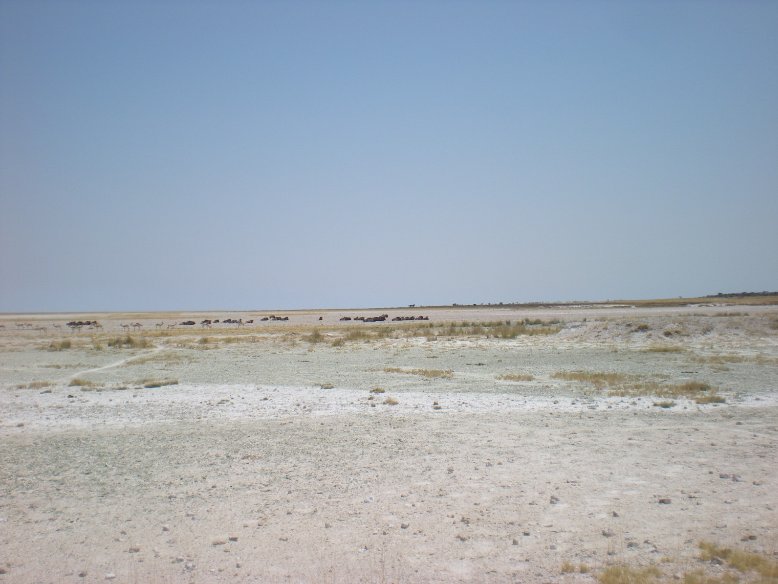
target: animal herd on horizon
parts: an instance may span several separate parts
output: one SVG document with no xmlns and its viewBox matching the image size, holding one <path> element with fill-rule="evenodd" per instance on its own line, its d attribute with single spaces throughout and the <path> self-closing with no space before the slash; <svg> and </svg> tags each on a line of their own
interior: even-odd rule
<svg viewBox="0 0 778 584">
<path fill-rule="evenodd" d="M 224 319 L 203 319 L 199 323 L 191 319 L 167 324 L 163 321 L 153 324 L 158 331 L 165 326 L 168 330 L 180 327 L 193 327 L 199 324 L 201 328 L 210 328 L 218 324 L 239 327 L 256 324 L 254 319 L 244 320 L 240 318 L 236 319 L 230 318 Z M 72 332 L 79 332 L 83 329 L 92 330 L 103 330 L 103 325 L 95 320 L 73 320 L 65 324 Z M 343 322 L 356 321 L 367 323 L 385 322 L 390 319 L 388 314 L 382 314 L 377 316 L 343 316 L 339 320 Z M 15 323 L 18 330 L 46 331 L 47 327 L 42 324 L 36 324 L 24 322 Z M 144 328 L 143 323 L 137 321 L 129 323 L 120 323 L 120 327 L 128 333 L 132 331 L 139 332 Z M 429 316 L 411 316 L 396 316 L 391 318 L 391 322 L 412 321 L 422 321 L 429 320 Z M 261 322 L 286 322 L 290 321 L 290 316 L 267 315 L 257 319 Z M 57 323 L 51 323 L 55 329 L 62 330 L 62 325 Z M 5 325 L 0 323 L 0 329 L 5 329 Z M 323 317 L 319 316 L 317 321 L 323 321 Z"/>
</svg>

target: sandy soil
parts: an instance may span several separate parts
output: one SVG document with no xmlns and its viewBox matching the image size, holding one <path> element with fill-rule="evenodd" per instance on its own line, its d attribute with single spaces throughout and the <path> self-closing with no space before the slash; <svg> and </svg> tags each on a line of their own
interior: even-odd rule
<svg viewBox="0 0 778 584">
<path fill-rule="evenodd" d="M 598 571 L 611 564 L 658 565 L 668 579 L 698 567 L 717 575 L 725 568 L 697 560 L 700 540 L 775 556 L 778 546 L 778 307 L 699 306 L 652 308 L 611 307 L 520 310 L 485 308 L 289 312 L 290 321 L 260 321 L 267 313 L 40 315 L 0 315 L 0 582 L 594 582 Z M 667 387 L 691 381 L 706 383 L 727 402 L 701 405 L 688 397 L 665 398 L 650 394 L 618 396 L 612 387 L 562 379 L 559 372 L 615 373 L 645 387 Z M 527 318 L 544 320 L 528 329 L 551 327 L 551 333 L 497 338 L 484 329 L 467 335 L 448 328 L 448 322 L 516 321 Z M 342 316 L 383 314 L 430 316 L 424 323 L 340 322 Z M 256 320 L 252 325 L 167 326 L 206 318 Z M 67 321 L 98 320 L 103 328 L 69 331 Z M 561 573 L 564 561 L 589 572 Z M 501 379 L 506 373 L 530 376 L 521 382 Z M 115 346 L 129 331 L 135 344 Z"/>
</svg>

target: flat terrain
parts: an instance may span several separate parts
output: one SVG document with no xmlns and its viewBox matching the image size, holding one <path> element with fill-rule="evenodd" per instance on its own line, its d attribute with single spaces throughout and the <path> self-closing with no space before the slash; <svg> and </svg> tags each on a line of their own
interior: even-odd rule
<svg viewBox="0 0 778 584">
<path fill-rule="evenodd" d="M 657 566 L 668 580 L 697 568 L 719 577 L 727 566 L 699 560 L 699 542 L 705 541 L 775 557 L 778 538 L 778 306 L 696 304 L 687 306 L 566 306 L 529 309 L 485 307 L 226 313 L 0 315 L 0 583 L 94 582 L 592 582 L 609 565 Z M 387 321 L 371 323 L 340 319 L 385 315 Z M 426 316 L 429 320 L 391 321 L 400 316 Z M 97 321 L 99 325 L 68 326 L 71 321 Z M 223 321 L 206 328 L 203 319 Z"/>
</svg>

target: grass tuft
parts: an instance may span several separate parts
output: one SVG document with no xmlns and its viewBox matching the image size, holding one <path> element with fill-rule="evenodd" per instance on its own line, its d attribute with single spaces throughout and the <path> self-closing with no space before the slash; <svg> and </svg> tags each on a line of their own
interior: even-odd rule
<svg viewBox="0 0 778 584">
<path fill-rule="evenodd" d="M 645 568 L 634 568 L 627 566 L 611 566 L 602 572 L 598 577 L 600 584 L 650 584 L 657 581 L 661 574 L 659 570 L 653 566 Z"/>
<path fill-rule="evenodd" d="M 147 339 L 142 337 L 141 338 L 137 338 L 130 335 L 115 337 L 108 339 L 107 344 L 109 347 L 116 348 L 149 348 L 153 347 L 152 343 Z"/>
<path fill-rule="evenodd" d="M 552 374 L 552 378 L 570 381 L 586 382 L 595 385 L 598 389 L 607 386 L 612 386 L 625 381 L 627 377 L 623 374 L 612 372 L 598 372 L 576 371 L 571 371 L 567 372 L 559 372 Z"/>
<path fill-rule="evenodd" d="M 165 386 L 176 385 L 179 383 L 177 379 L 168 379 L 164 380 L 150 379 L 146 379 L 141 382 L 144 388 L 157 388 Z"/>
<path fill-rule="evenodd" d="M 95 387 L 96 385 L 94 382 L 81 378 L 76 377 L 71 380 L 68 385 L 70 386 L 91 387 Z"/>
<path fill-rule="evenodd" d="M 778 581 L 778 563 L 766 556 L 741 550 L 721 547 L 713 543 L 704 541 L 699 544 L 701 552 L 700 557 L 703 561 L 710 561 L 716 558 L 726 561 L 729 566 L 743 573 L 753 571 L 769 581 Z"/>
<path fill-rule="evenodd" d="M 16 389 L 40 389 L 50 387 L 54 385 L 54 382 L 48 381 L 34 381 L 27 384 L 21 384 L 16 386 Z"/>
<path fill-rule="evenodd" d="M 67 339 L 63 340 L 57 342 L 53 341 L 49 344 L 48 349 L 50 351 L 60 351 L 70 349 L 72 346 L 71 340 Z"/>
</svg>

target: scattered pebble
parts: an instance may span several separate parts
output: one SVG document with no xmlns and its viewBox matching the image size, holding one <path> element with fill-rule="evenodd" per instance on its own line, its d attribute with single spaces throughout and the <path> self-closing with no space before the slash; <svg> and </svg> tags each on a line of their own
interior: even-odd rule
<svg viewBox="0 0 778 584">
<path fill-rule="evenodd" d="M 400 529 L 406 529 L 410 526 L 409 525 L 408 523 L 402 523 L 400 527 L 402 528 Z"/>
<path fill-rule="evenodd" d="M 559 502 L 559 498 L 555 496 L 552 495 L 550 498 L 550 503 L 552 504 L 556 504 Z"/>
<path fill-rule="evenodd" d="M 604 537 L 612 537 L 614 534 L 615 533 L 611 530 L 609 529 L 605 529 L 601 532 Z"/>
<path fill-rule="evenodd" d="M 659 504 L 671 504 L 672 500 L 669 498 L 660 498 L 658 501 Z"/>
</svg>

